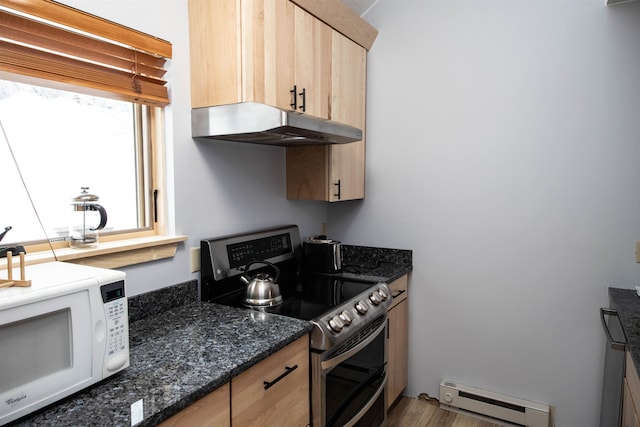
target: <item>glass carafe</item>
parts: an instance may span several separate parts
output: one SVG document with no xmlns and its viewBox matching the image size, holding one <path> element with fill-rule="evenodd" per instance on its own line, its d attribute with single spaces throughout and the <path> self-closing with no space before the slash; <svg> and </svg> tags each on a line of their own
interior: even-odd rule
<svg viewBox="0 0 640 427">
<path fill-rule="evenodd" d="M 96 203 L 100 197 L 88 193 L 89 187 L 81 187 L 82 193 L 73 199 L 72 207 L 73 211 L 73 215 L 69 231 L 70 246 L 74 248 L 83 248 L 94 247 L 98 244 L 99 236 L 99 231 L 105 227 L 107 220 L 107 214 L 105 209 L 100 205 Z"/>
</svg>

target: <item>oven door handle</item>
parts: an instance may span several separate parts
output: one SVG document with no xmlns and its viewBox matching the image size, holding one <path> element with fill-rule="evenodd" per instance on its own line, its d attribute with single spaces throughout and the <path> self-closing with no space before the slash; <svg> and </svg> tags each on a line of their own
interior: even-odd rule
<svg viewBox="0 0 640 427">
<path fill-rule="evenodd" d="M 385 387 L 387 383 L 387 378 L 386 373 L 381 385 L 365 406 L 350 420 L 344 424 L 344 427 L 351 427 L 355 425 L 369 410 L 376 402 L 380 395 L 385 391 Z"/>
<path fill-rule="evenodd" d="M 357 353 L 364 348 L 369 344 L 377 337 L 379 333 L 383 332 L 386 326 L 386 317 L 381 323 L 379 327 L 366 338 L 357 345 L 346 352 L 339 355 L 335 357 L 321 362 L 320 365 L 323 372 L 327 372 L 344 361 Z"/>
</svg>

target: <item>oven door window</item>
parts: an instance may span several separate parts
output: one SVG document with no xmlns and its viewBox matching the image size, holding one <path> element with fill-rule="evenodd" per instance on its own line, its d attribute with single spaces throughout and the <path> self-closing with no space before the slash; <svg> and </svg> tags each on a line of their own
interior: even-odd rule
<svg viewBox="0 0 640 427">
<path fill-rule="evenodd" d="M 374 397 L 383 385 L 385 378 L 385 334 L 383 329 L 373 341 L 357 353 L 341 363 L 326 374 L 326 426 L 343 426 L 353 419 Z M 380 393 L 374 404 L 363 418 L 355 425 L 365 425 L 369 426 L 380 425 L 384 420 L 384 393 Z"/>
</svg>

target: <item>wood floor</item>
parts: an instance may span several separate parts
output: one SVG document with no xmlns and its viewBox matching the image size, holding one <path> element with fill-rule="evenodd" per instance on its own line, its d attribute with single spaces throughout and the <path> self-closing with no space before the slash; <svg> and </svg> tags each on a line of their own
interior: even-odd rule
<svg viewBox="0 0 640 427">
<path fill-rule="evenodd" d="M 390 410 L 387 422 L 389 427 L 499 427 L 495 424 L 445 410 L 439 408 L 437 400 L 426 397 L 422 395 L 416 398 L 401 397 Z"/>
</svg>

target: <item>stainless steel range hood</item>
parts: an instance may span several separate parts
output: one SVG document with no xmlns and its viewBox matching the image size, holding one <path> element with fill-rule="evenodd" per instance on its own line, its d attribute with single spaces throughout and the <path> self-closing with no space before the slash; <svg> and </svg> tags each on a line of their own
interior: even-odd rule
<svg viewBox="0 0 640 427">
<path fill-rule="evenodd" d="M 250 102 L 198 108 L 193 108 L 191 114 L 192 124 L 192 137 L 249 143 L 289 146 L 300 145 L 311 145 L 340 144 L 362 140 L 362 130 L 333 121 L 327 120 L 296 112 L 283 110 L 268 105 Z"/>
</svg>

